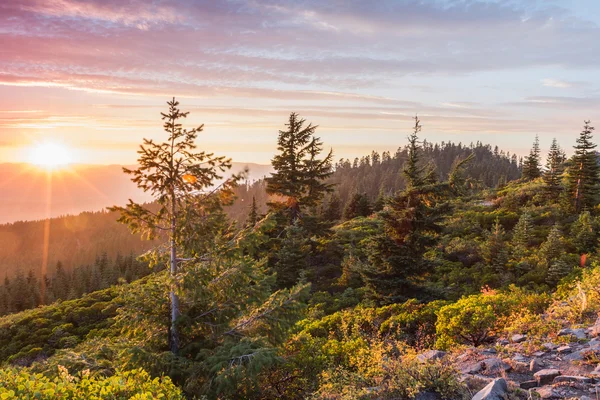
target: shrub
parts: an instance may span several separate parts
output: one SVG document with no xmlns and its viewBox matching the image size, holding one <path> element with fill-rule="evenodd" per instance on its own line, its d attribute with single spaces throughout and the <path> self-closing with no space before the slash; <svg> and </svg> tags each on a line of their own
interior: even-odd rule
<svg viewBox="0 0 600 400">
<path fill-rule="evenodd" d="M 59 398 L 78 399 L 126 399 L 149 400 L 158 398 L 167 400 L 184 399 L 180 391 L 171 381 L 168 377 L 152 379 L 143 369 L 128 371 L 119 371 L 113 376 L 105 378 L 91 376 L 85 372 L 75 376 L 69 375 L 66 369 L 59 369 L 57 376 L 53 379 L 41 374 L 32 374 L 26 369 L 9 368 L 0 370 L 0 399 L 23 399 L 27 398 L 46 399 L 50 400 Z"/>
<path fill-rule="evenodd" d="M 437 339 L 436 346 L 440 348 L 448 348 L 453 345 L 460 344 L 479 346 L 490 340 L 493 336 L 504 328 L 508 321 L 508 317 L 513 313 L 519 311 L 527 311 L 534 314 L 543 313 L 549 301 L 549 296 L 529 293 L 512 286 L 508 291 L 498 293 L 491 291 L 462 298 L 455 303 L 443 307 L 439 310 L 436 327 Z"/>
</svg>

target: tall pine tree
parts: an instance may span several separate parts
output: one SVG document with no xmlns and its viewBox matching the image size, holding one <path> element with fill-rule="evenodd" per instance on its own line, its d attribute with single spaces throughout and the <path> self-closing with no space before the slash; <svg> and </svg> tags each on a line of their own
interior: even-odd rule
<svg viewBox="0 0 600 400">
<path fill-rule="evenodd" d="M 569 169 L 569 178 L 574 208 L 576 212 L 580 212 L 584 209 L 589 208 L 593 208 L 597 203 L 599 169 L 598 162 L 598 158 L 595 150 L 596 144 L 592 143 L 592 133 L 595 128 L 590 125 L 590 121 L 585 121 L 583 129 L 577 141 L 575 148 L 575 153 L 572 159 L 572 165 Z"/>
<path fill-rule="evenodd" d="M 540 154 L 539 139 L 537 135 L 536 136 L 533 145 L 529 155 L 526 158 L 523 164 L 523 168 L 522 177 L 526 180 L 532 180 L 537 178 L 541 176 Z"/>
<path fill-rule="evenodd" d="M 179 349 L 179 336 L 177 320 L 180 316 L 178 270 L 179 264 L 187 257 L 198 253 L 198 249 L 193 249 L 194 244 L 202 243 L 211 230 L 209 223 L 214 222 L 213 216 L 220 214 L 221 200 L 229 197 L 232 187 L 241 177 L 234 176 L 215 189 L 215 181 L 222 178 L 219 174 L 231 168 L 231 160 L 222 156 L 218 157 L 204 151 L 196 152 L 195 139 L 203 129 L 203 125 L 188 130 L 182 127 L 180 120 L 187 117 L 188 112 L 183 112 L 178 108 L 179 104 L 174 98 L 168 103 L 168 113 L 161 113 L 164 122 L 163 127 L 168 136 L 167 142 L 156 143 L 151 139 L 145 139 L 139 150 L 138 168 L 131 170 L 123 167 L 124 172 L 132 176 L 132 181 L 145 192 L 150 192 L 159 208 L 154 211 L 130 200 L 126 207 L 113 206 L 110 211 L 119 211 L 121 215 L 118 221 L 128 225 L 132 231 L 141 233 L 148 238 L 166 238 L 168 249 L 168 263 L 170 267 L 170 315 L 169 348 L 175 355 Z M 153 254 L 156 261 L 162 261 L 165 255 L 157 250 Z"/>
<path fill-rule="evenodd" d="M 562 189 L 561 182 L 561 177 L 564 170 L 564 164 L 566 157 L 563 151 L 558 144 L 556 138 L 554 138 L 549 151 L 546 164 L 546 168 L 543 175 L 543 179 L 545 184 L 545 189 L 549 197 L 554 199 L 558 198 Z"/>
<path fill-rule="evenodd" d="M 332 159 L 333 155 L 331 150 L 323 159 L 318 158 L 322 151 L 322 143 L 314 134 L 317 127 L 311 124 L 305 125 L 305 120 L 300 118 L 296 113 L 291 113 L 285 130 L 280 130 L 278 138 L 278 154 L 271 160 L 275 171 L 270 177 L 266 178 L 268 194 L 280 196 L 280 200 L 268 204 L 272 209 L 284 211 L 288 213 L 290 224 L 301 218 L 303 210 L 308 207 L 315 206 L 327 192 L 331 191 L 331 185 L 324 182 L 332 173 Z"/>
<path fill-rule="evenodd" d="M 409 144 L 408 147 L 408 158 L 404 167 L 403 172 L 406 182 L 408 188 L 421 186 L 424 182 L 425 178 L 423 175 L 423 168 L 421 165 L 421 147 L 419 141 L 418 135 L 422 128 L 418 116 L 414 116 L 415 124 L 412 132 L 408 137 Z"/>
</svg>

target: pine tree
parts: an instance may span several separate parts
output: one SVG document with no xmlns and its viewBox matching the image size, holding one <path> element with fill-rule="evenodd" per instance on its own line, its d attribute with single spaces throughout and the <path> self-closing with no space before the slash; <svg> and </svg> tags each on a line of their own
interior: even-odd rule
<svg viewBox="0 0 600 400">
<path fill-rule="evenodd" d="M 481 253 L 484 260 L 490 266 L 498 273 L 504 273 L 505 271 L 508 260 L 508 251 L 505 238 L 505 231 L 498 218 L 497 218 L 493 227 L 487 234 L 486 240 L 481 247 Z"/>
<path fill-rule="evenodd" d="M 524 212 L 519 219 L 517 223 L 514 228 L 513 232 L 512 243 L 514 247 L 523 249 L 527 249 L 531 243 L 534 236 L 533 232 L 534 226 L 531 216 L 528 212 Z"/>
<path fill-rule="evenodd" d="M 583 129 L 577 141 L 575 148 L 575 153 L 572 159 L 572 165 L 569 169 L 569 179 L 571 188 L 571 192 L 575 210 L 578 213 L 585 209 L 594 207 L 597 202 L 596 197 L 598 193 L 598 180 L 600 169 L 598 165 L 598 158 L 595 151 L 596 145 L 592 143 L 592 133 L 595 128 L 590 125 L 590 121 L 585 121 Z"/>
<path fill-rule="evenodd" d="M 216 157 L 212 153 L 196 152 L 195 139 L 203 129 L 203 125 L 189 130 L 182 128 L 180 120 L 187 117 L 188 112 L 182 112 L 178 107 L 179 103 L 174 98 L 167 102 L 169 108 L 167 113 L 161 113 L 164 123 L 163 127 L 168 136 L 167 142 L 157 143 L 150 139 L 145 139 L 139 150 L 138 169 L 123 168 L 124 172 L 132 176 L 132 180 L 141 189 L 153 196 L 158 207 L 156 212 L 130 200 L 126 207 L 115 206 L 109 209 L 122 213 L 118 221 L 128 225 L 132 231 L 141 233 L 146 237 L 152 239 L 167 236 L 169 249 L 168 262 L 170 266 L 170 310 L 171 320 L 169 336 L 169 347 L 174 354 L 179 351 L 179 335 L 177 321 L 180 316 L 178 267 L 183 257 L 197 254 L 200 249 L 194 248 L 208 239 L 211 223 L 217 223 L 212 216 L 219 215 L 221 202 L 230 195 L 232 186 L 239 180 L 241 176 L 233 176 L 215 190 L 214 182 L 221 178 L 220 173 L 231 168 L 231 160 L 224 157 Z M 162 259 L 163 254 L 154 251 L 153 255 L 156 261 Z"/>
<path fill-rule="evenodd" d="M 421 130 L 420 119 L 416 116 L 414 117 L 415 123 L 412 134 L 408 136 L 409 145 L 408 146 L 408 158 L 404 167 L 403 172 L 406 180 L 406 184 L 408 188 L 421 186 L 424 182 L 423 172 L 423 168 L 421 165 L 421 147 L 419 143 L 418 135 Z"/>
<path fill-rule="evenodd" d="M 368 197 L 363 193 L 355 193 L 348 203 L 344 209 L 343 215 L 345 220 L 349 220 L 358 217 L 367 217 L 372 213 L 372 209 Z"/>
<path fill-rule="evenodd" d="M 522 175 L 523 179 L 528 180 L 532 180 L 537 178 L 541 176 L 540 154 L 539 139 L 537 135 L 536 135 L 534 143 L 529 155 L 526 158 L 523 164 L 523 168 Z"/>
<path fill-rule="evenodd" d="M 251 227 L 255 225 L 258 222 L 259 218 L 258 209 L 255 196 L 252 197 L 252 202 L 247 220 L 246 225 Z"/>
<path fill-rule="evenodd" d="M 539 254 L 542 261 L 546 266 L 549 266 L 561 256 L 564 252 L 564 246 L 559 228 L 556 224 L 550 231 L 546 240 L 540 247 L 540 251 Z"/>
<path fill-rule="evenodd" d="M 333 222 L 338 221 L 342 218 L 342 206 L 340 197 L 336 194 L 334 194 L 330 197 L 329 201 L 323 210 L 321 218 L 325 221 Z"/>
<path fill-rule="evenodd" d="M 331 190 L 331 185 L 324 182 L 332 173 L 332 166 L 331 162 L 333 156 L 331 151 L 322 159 L 318 158 L 322 150 L 322 143 L 314 134 L 317 127 L 311 124 L 305 125 L 305 120 L 298 117 L 297 113 L 291 113 L 285 130 L 280 130 L 278 138 L 278 153 L 272 160 L 272 164 L 275 171 L 270 177 L 266 178 L 267 184 L 267 193 L 283 197 L 281 201 L 268 203 L 271 208 L 277 210 L 284 210 L 289 213 L 289 220 L 291 225 L 301 217 L 303 208 L 316 205 L 323 195 Z"/>
<path fill-rule="evenodd" d="M 552 262 L 548 269 L 546 280 L 550 285 L 556 285 L 563 277 L 567 276 L 572 269 L 568 263 L 563 260 L 559 259 Z"/>
<path fill-rule="evenodd" d="M 556 138 L 554 138 L 549 151 L 546 164 L 546 170 L 544 171 L 543 178 L 545 185 L 545 189 L 549 197 L 553 199 L 557 199 L 562 191 L 561 178 L 564 168 L 564 164 L 566 157 L 564 153 L 558 144 Z"/>
<path fill-rule="evenodd" d="M 589 254 L 596 251 L 598 244 L 598 227 L 596 221 L 594 221 L 589 211 L 584 211 L 579 216 L 577 221 L 571 226 L 571 238 L 579 254 Z"/>
<path fill-rule="evenodd" d="M 384 192 L 383 187 L 381 187 L 378 196 L 373 205 L 373 211 L 376 212 L 382 211 L 385 206 L 387 199 L 387 197 Z"/>
<path fill-rule="evenodd" d="M 277 254 L 277 261 L 274 268 L 277 278 L 277 286 L 280 288 L 287 288 L 291 287 L 297 283 L 300 276 L 301 272 L 305 270 L 307 266 L 309 247 L 305 232 L 296 222 L 295 224 L 287 227 L 285 232 L 285 236 L 281 243 L 281 246 Z"/>
</svg>

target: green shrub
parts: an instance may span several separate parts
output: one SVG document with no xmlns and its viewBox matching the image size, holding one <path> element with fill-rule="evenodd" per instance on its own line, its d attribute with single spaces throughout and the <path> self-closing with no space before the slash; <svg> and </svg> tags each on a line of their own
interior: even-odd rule
<svg viewBox="0 0 600 400">
<path fill-rule="evenodd" d="M 57 376 L 52 378 L 39 374 L 34 374 L 26 369 L 7 368 L 0 371 L 0 399 L 79 399 L 83 400 L 102 399 L 134 399 L 138 400 L 165 399 L 185 399 L 180 391 L 171 381 L 168 377 L 152 379 L 143 369 L 128 371 L 119 371 L 111 377 L 94 377 L 84 372 L 76 376 L 69 375 L 65 368 L 59 369 Z"/>
</svg>

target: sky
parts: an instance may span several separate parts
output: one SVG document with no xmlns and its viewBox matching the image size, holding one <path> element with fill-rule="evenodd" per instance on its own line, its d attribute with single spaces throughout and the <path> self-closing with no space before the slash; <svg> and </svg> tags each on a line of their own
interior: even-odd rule
<svg viewBox="0 0 600 400">
<path fill-rule="evenodd" d="M 26 162 L 37 142 L 53 142 L 69 148 L 74 162 L 97 164 L 133 164 L 141 138 L 165 139 L 159 112 L 166 110 L 166 101 L 175 95 L 184 111 L 190 111 L 185 126 L 205 125 L 198 142 L 200 148 L 244 162 L 268 163 L 276 150 L 276 137 L 292 110 L 319 127 L 316 134 L 334 151 L 336 159 L 365 155 L 373 151 L 392 151 L 405 144 L 414 116 L 418 114 L 423 124 L 422 137 L 428 141 L 485 142 L 524 156 L 537 134 L 544 150 L 555 136 L 569 152 L 585 119 L 600 122 L 600 2 L 596 0 L 491 0 L 372 1 L 350 0 L 227 1 L 215 0 L 0 0 L 0 162 Z"/>
</svg>

